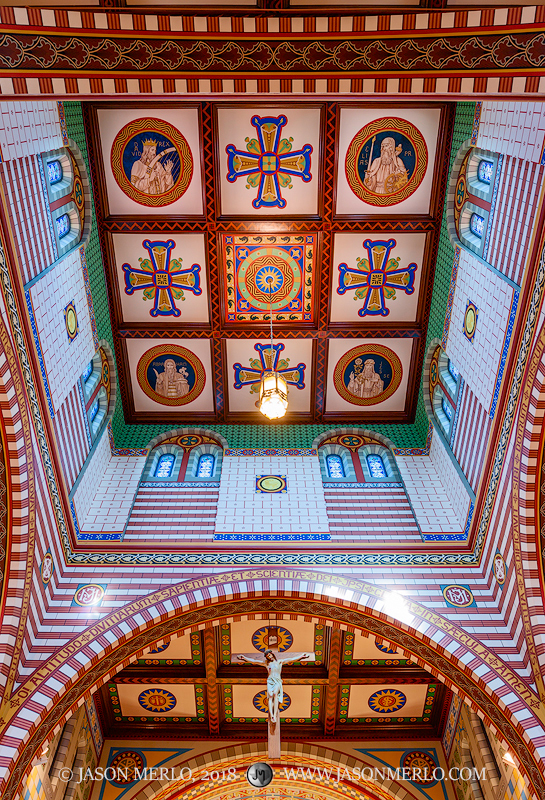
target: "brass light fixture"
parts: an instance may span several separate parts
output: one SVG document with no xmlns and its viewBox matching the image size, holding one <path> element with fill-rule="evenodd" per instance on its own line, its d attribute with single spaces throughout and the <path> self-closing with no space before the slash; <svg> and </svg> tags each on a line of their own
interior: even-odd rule
<svg viewBox="0 0 545 800">
<path fill-rule="evenodd" d="M 263 415 L 270 419 L 278 419 L 285 415 L 288 405 L 288 389 L 286 381 L 280 373 L 272 370 L 263 373 L 260 384 L 259 399 L 259 409 Z M 270 339 L 271 367 L 274 363 L 273 337 L 272 314 L 272 289 L 273 277 L 269 276 L 266 280 L 269 286 L 270 335 Z"/>
</svg>

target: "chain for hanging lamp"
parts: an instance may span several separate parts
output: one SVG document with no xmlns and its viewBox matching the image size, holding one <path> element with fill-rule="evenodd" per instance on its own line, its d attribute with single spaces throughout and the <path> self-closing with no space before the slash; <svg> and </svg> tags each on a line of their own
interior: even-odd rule
<svg viewBox="0 0 545 800">
<path fill-rule="evenodd" d="M 262 414 L 270 419 L 278 419 L 285 415 L 288 405 L 288 389 L 286 381 L 280 373 L 272 369 L 263 373 L 260 384 L 259 398 L 259 408 Z M 272 314 L 272 290 L 273 276 L 268 276 L 267 281 L 269 289 L 270 333 L 270 348 L 271 368 L 274 363 L 273 335 Z"/>
</svg>

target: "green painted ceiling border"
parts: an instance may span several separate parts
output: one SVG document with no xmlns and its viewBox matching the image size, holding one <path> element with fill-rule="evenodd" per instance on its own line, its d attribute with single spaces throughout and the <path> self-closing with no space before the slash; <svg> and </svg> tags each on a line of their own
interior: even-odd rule
<svg viewBox="0 0 545 800">
<path fill-rule="evenodd" d="M 223 435 L 232 448 L 310 448 L 318 435 L 331 429 L 334 424 L 283 425 L 273 424 L 253 425 L 211 424 L 206 427 Z M 452 271 L 454 252 L 447 233 L 444 209 L 439 243 L 427 338 L 427 344 L 433 339 L 442 337 Z M 86 256 L 99 339 L 106 339 L 113 346 L 113 342 L 102 257 L 93 204 L 93 222 L 91 235 L 86 250 Z M 391 439 L 398 448 L 424 447 L 428 430 L 428 422 L 421 391 L 413 424 L 378 424 L 372 426 L 373 430 Z M 125 422 L 121 403 L 119 401 L 112 422 L 112 426 L 116 448 L 145 448 L 150 440 L 159 434 L 172 429 L 173 425 L 129 425 Z M 471 137 L 475 110 L 475 102 L 459 102 L 456 108 L 449 172 L 457 152 L 464 141 Z M 81 102 L 67 101 L 64 105 L 68 135 L 79 147 L 87 164 L 88 156 Z M 367 427 L 363 418 L 360 424 Z"/>
</svg>

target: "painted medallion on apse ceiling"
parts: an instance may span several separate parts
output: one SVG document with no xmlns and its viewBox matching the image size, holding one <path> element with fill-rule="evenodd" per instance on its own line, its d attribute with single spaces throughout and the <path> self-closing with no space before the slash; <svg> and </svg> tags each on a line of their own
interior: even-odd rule
<svg viewBox="0 0 545 800">
<path fill-rule="evenodd" d="M 334 386 L 341 397 L 353 405 L 368 406 L 373 405 L 381 402 L 392 396 L 399 386 L 402 378 L 402 366 L 397 354 L 385 346 L 374 344 L 367 345 L 363 344 L 356 347 L 344 354 L 335 367 L 333 377 Z"/>
<path fill-rule="evenodd" d="M 232 184 L 239 178 L 246 178 L 247 189 L 257 189 L 257 194 L 252 203 L 253 209 L 268 208 L 284 209 L 288 203 L 282 194 L 282 189 L 292 188 L 292 179 L 295 177 L 307 182 L 311 181 L 311 156 L 313 149 L 310 144 L 304 144 L 300 150 L 293 150 L 293 138 L 282 137 L 283 128 L 289 123 L 286 115 L 264 117 L 252 116 L 251 123 L 256 130 L 257 138 L 245 137 L 246 149 L 239 149 L 233 144 L 227 145 L 227 180 Z"/>
<path fill-rule="evenodd" d="M 132 121 L 123 127 L 114 139 L 111 152 L 111 164 L 114 177 L 118 185 L 127 196 L 141 205 L 159 207 L 168 205 L 179 199 L 189 187 L 193 172 L 193 158 L 187 141 L 178 129 L 164 120 L 146 117 Z"/>
<path fill-rule="evenodd" d="M 398 117 L 385 117 L 376 120 L 365 126 L 356 134 L 348 148 L 345 163 L 346 178 L 354 194 L 363 201 L 374 206 L 390 206 L 401 202 L 414 193 L 423 180 L 427 166 L 428 156 L 426 144 L 420 131 L 408 121 Z"/>
<path fill-rule="evenodd" d="M 144 240 L 141 245 L 148 251 L 149 258 L 139 258 L 139 267 L 134 267 L 126 263 L 122 265 L 125 279 L 125 293 L 130 296 L 141 290 L 143 299 L 153 301 L 153 306 L 150 310 L 151 317 L 164 316 L 180 317 L 181 312 L 175 303 L 185 301 L 184 290 L 192 293 L 196 296 L 201 295 L 202 291 L 200 287 L 200 274 L 201 268 L 199 264 L 194 264 L 187 269 L 183 268 L 181 258 L 176 259 L 171 257 L 171 252 L 176 246 L 175 241 L 154 241 Z"/>
<path fill-rule="evenodd" d="M 299 322 L 312 321 L 313 280 L 317 238 L 316 234 L 297 235 L 224 235 L 223 240 L 226 318 L 228 322 L 269 321 L 269 308 L 272 308 L 273 320 Z"/>
<path fill-rule="evenodd" d="M 392 239 L 386 241 L 378 241 L 364 240 L 363 245 L 367 251 L 367 257 L 356 258 L 356 266 L 350 268 L 345 262 L 338 265 L 339 275 L 337 293 L 342 296 L 348 291 L 354 291 L 354 300 L 363 302 L 363 306 L 358 312 L 359 316 L 388 316 L 390 311 L 386 304 L 396 299 L 396 290 L 404 291 L 407 296 L 414 293 L 415 273 L 417 269 L 416 263 L 412 263 L 405 267 L 400 264 L 400 257 L 390 257 L 390 253 L 396 246 L 396 240 Z"/>
<path fill-rule="evenodd" d="M 206 377 L 203 365 L 197 356 L 182 346 L 169 344 L 154 347 L 149 350 L 140 358 L 137 368 L 137 379 L 140 386 L 146 395 L 161 405 L 170 406 L 180 406 L 190 403 L 200 395 L 205 385 Z"/>
</svg>

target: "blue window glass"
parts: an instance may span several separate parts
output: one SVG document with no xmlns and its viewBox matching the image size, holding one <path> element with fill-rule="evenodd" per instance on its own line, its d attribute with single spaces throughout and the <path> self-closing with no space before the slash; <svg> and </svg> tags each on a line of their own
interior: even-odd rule
<svg viewBox="0 0 545 800">
<path fill-rule="evenodd" d="M 70 231 L 71 226 L 70 219 L 68 214 L 64 214 L 56 219 L 57 234 L 59 239 L 61 239 L 67 235 Z"/>
<path fill-rule="evenodd" d="M 211 478 L 213 473 L 215 460 L 214 456 L 209 454 L 204 454 L 199 457 L 197 472 L 197 477 L 205 479 Z"/>
<path fill-rule="evenodd" d="M 452 409 L 451 405 L 447 402 L 445 398 L 443 398 L 441 403 L 442 409 L 444 413 L 450 422 L 452 419 Z"/>
<path fill-rule="evenodd" d="M 171 477 L 175 461 L 175 456 L 171 454 L 167 454 L 161 456 L 158 462 L 155 473 L 155 478 L 167 478 Z"/>
<path fill-rule="evenodd" d="M 374 454 L 372 455 L 367 455 L 367 463 L 370 473 L 373 478 L 386 478 L 387 476 L 383 460 L 381 456 Z"/>
<path fill-rule="evenodd" d="M 339 455 L 333 454 L 329 454 L 326 458 L 327 471 L 330 478 L 335 479 L 345 478 L 345 472 L 343 463 L 342 459 Z"/>
<path fill-rule="evenodd" d="M 93 422 L 97 415 L 99 410 L 99 402 L 98 397 L 94 402 L 90 409 L 89 414 L 91 422 Z"/>
<path fill-rule="evenodd" d="M 478 180 L 484 183 L 489 184 L 491 183 L 494 165 L 492 161 L 483 159 L 479 162 L 478 169 Z"/>
<path fill-rule="evenodd" d="M 48 174 L 48 178 L 50 185 L 54 185 L 58 183 L 62 180 L 63 174 L 62 167 L 60 161 L 56 160 L 50 162 L 47 164 Z"/>
<path fill-rule="evenodd" d="M 459 378 L 459 372 L 450 359 L 448 361 L 448 371 L 455 382 L 457 383 Z"/>
<path fill-rule="evenodd" d="M 91 361 L 87 366 L 84 371 L 82 377 L 85 384 L 87 381 L 90 377 L 93 371 L 93 362 Z"/>
<path fill-rule="evenodd" d="M 485 220 L 482 216 L 476 213 L 472 213 L 469 224 L 470 230 L 473 234 L 479 238 L 483 238 Z"/>
</svg>

